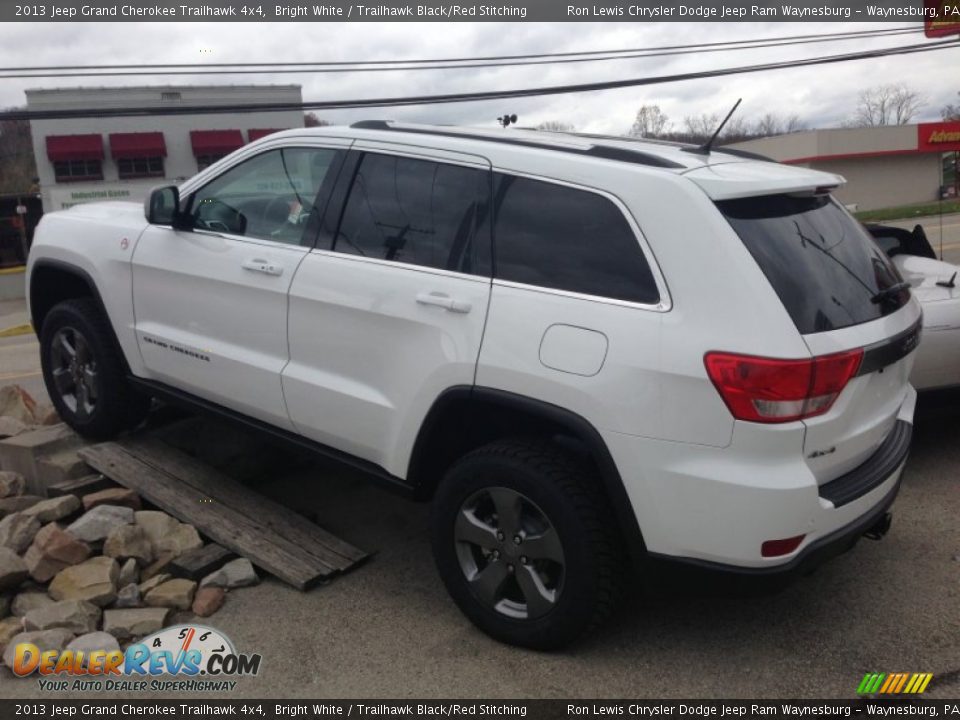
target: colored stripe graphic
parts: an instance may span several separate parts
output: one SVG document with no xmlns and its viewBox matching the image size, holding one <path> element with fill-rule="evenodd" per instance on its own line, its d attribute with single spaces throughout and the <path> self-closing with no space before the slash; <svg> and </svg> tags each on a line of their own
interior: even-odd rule
<svg viewBox="0 0 960 720">
<path fill-rule="evenodd" d="M 932 673 L 866 673 L 857 689 L 857 694 L 919 694 L 924 692 L 932 679 Z"/>
<path fill-rule="evenodd" d="M 886 676 L 882 673 L 867 673 L 864 677 L 857 691 L 858 694 L 874 694 L 879 688 L 880 684 Z"/>
</svg>

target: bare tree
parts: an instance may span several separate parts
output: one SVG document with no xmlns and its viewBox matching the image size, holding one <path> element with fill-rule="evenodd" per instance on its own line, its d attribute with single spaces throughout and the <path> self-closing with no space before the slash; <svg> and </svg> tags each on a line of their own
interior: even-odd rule
<svg viewBox="0 0 960 720">
<path fill-rule="evenodd" d="M 727 122 L 721 132 L 721 136 L 725 142 L 729 143 L 742 141 L 750 138 L 754 136 L 749 121 L 744 118 L 733 116 Z M 715 126 L 706 137 L 709 138 L 716 130 Z"/>
<path fill-rule="evenodd" d="M 634 122 L 627 135 L 631 137 L 657 137 L 662 135 L 668 131 L 670 124 L 669 117 L 662 111 L 658 105 L 642 105 L 638 111 Z"/>
<path fill-rule="evenodd" d="M 1 120 L 0 125 L 0 193 L 22 193 L 29 192 L 37 174 L 29 122 L 24 120 Z"/>
<path fill-rule="evenodd" d="M 956 121 L 960 120 L 960 103 L 955 104 L 950 103 L 941 108 L 941 115 L 943 120 L 948 121 Z"/>
<path fill-rule="evenodd" d="M 857 106 L 850 125 L 857 127 L 871 127 L 908 124 L 924 104 L 923 97 L 903 84 L 890 84 L 868 88 L 859 94 Z"/>
<path fill-rule="evenodd" d="M 716 113 L 709 114 L 704 113 L 694 116 L 687 116 L 684 118 L 685 134 L 693 140 L 706 140 L 710 138 L 721 121 L 721 116 Z"/>
<path fill-rule="evenodd" d="M 312 112 L 309 112 L 304 114 L 304 123 L 305 127 L 323 127 L 332 125 L 332 123 L 326 120 L 317 117 L 316 113 Z"/>
<path fill-rule="evenodd" d="M 806 129 L 806 125 L 801 120 L 798 115 L 794 114 L 784 117 L 776 113 L 766 113 L 753 126 L 752 134 L 756 136 L 767 137 L 802 131 Z"/>
<path fill-rule="evenodd" d="M 561 121 L 549 120 L 542 122 L 536 126 L 536 130 L 555 132 L 574 132 L 576 127 L 572 124 L 563 122 Z"/>
</svg>

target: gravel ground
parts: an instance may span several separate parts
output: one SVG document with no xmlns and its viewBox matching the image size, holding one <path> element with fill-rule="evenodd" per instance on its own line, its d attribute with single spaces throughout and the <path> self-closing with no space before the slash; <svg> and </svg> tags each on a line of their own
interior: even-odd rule
<svg viewBox="0 0 960 720">
<path fill-rule="evenodd" d="M 658 587 L 652 595 L 634 591 L 617 616 L 595 635 L 566 652 L 545 655 L 502 646 L 475 631 L 447 597 L 434 570 L 427 539 L 427 508 L 320 465 L 261 480 L 258 487 L 266 494 L 315 516 L 322 525 L 375 555 L 366 565 L 312 592 L 300 593 L 270 578 L 258 586 L 230 592 L 225 607 L 208 622 L 232 638 L 240 651 L 264 656 L 260 676 L 241 680 L 231 697 L 611 698 L 852 697 L 865 672 L 932 672 L 936 676 L 926 695 L 943 698 L 960 696 L 960 392 L 921 397 L 913 449 L 889 535 L 881 542 L 862 541 L 855 549 L 774 596 L 750 592 L 719 594 L 707 587 Z M 0 342 L 0 368 L 11 374 L 36 372 L 35 344 L 30 336 Z M 20 681 L 0 670 L 0 698 L 103 698 L 103 694 L 42 693 L 35 678 Z"/>
</svg>

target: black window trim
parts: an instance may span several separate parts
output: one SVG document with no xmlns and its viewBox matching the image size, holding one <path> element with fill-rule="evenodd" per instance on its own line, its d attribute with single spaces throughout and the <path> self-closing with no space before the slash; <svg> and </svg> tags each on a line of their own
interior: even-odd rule
<svg viewBox="0 0 960 720">
<path fill-rule="evenodd" d="M 429 149 L 417 147 L 410 149 L 364 143 L 354 144 L 346 154 L 342 171 L 335 187 L 332 191 L 313 249 L 317 254 L 338 258 L 370 263 L 439 275 L 489 283 L 493 281 L 493 262 L 492 230 L 486 239 L 490 246 L 491 265 L 489 274 L 470 273 L 459 270 L 452 270 L 396 260 L 358 255 L 337 250 L 335 240 L 339 232 L 354 181 L 364 156 L 368 154 L 379 154 L 469 168 L 486 172 L 492 193 L 493 169 L 488 159 L 478 155 L 442 150 L 443 156 L 430 154 Z"/>
<path fill-rule="evenodd" d="M 493 240 L 492 268 L 494 285 L 537 292 L 612 305 L 665 313 L 672 310 L 673 304 L 665 278 L 641 228 L 626 204 L 615 194 L 606 190 L 576 183 L 571 181 L 512 170 L 493 167 L 493 173 L 532 180 L 565 187 L 598 195 L 612 202 L 621 213 L 635 237 L 652 274 L 659 296 L 659 301 L 655 303 L 643 303 L 578 292 L 502 279 L 496 277 L 496 245 L 495 230 L 492 230 Z M 491 224 L 495 228 L 496 216 Z M 490 212 L 495 213 L 497 208 L 493 207 Z"/>
<path fill-rule="evenodd" d="M 185 199 L 181 199 L 181 212 L 190 216 L 196 195 L 210 184 L 236 168 L 270 152 L 301 149 L 312 150 L 328 150 L 334 152 L 334 157 L 329 170 L 314 199 L 314 207 L 319 208 L 318 212 L 311 215 L 303 229 L 299 242 L 295 244 L 282 242 L 254 236 L 247 236 L 198 228 L 192 228 L 191 232 L 207 233 L 248 242 L 261 242 L 280 247 L 303 248 L 309 251 L 315 248 L 321 218 L 325 215 L 335 186 L 339 181 L 342 167 L 349 152 L 348 147 L 297 143 L 295 144 L 279 144 L 258 148 L 258 152 L 246 154 L 217 174 L 204 178 L 203 182 L 190 189 Z"/>
</svg>

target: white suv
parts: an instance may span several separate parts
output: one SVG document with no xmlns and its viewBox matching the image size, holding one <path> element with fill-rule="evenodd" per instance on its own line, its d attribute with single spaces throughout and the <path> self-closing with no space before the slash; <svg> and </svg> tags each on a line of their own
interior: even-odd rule
<svg viewBox="0 0 960 720">
<path fill-rule="evenodd" d="M 61 416 L 79 432 L 102 439 L 142 420 L 150 396 L 189 402 L 337 458 L 414 497 L 432 500 L 432 542 L 440 574 L 456 603 L 481 629 L 504 641 L 539 648 L 557 647 L 579 637 L 610 609 L 629 567 L 656 558 L 751 574 L 785 573 L 851 546 L 862 533 L 883 534 L 909 447 L 915 393 L 907 382 L 922 312 L 886 256 L 829 193 L 843 178 L 721 151 L 603 137 L 366 122 L 349 127 L 285 131 L 248 145 L 181 185 L 154 190 L 145 207 L 116 202 L 80 206 L 43 217 L 29 258 L 29 298 L 47 386 Z"/>
</svg>

